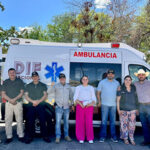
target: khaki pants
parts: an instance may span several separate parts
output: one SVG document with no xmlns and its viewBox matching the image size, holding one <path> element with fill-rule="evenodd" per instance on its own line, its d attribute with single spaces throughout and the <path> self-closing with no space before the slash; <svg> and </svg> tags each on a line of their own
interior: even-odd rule
<svg viewBox="0 0 150 150">
<path fill-rule="evenodd" d="M 19 138 L 20 138 L 24 137 L 23 128 L 23 111 L 22 102 L 17 102 L 17 104 L 15 105 L 10 104 L 12 103 L 6 102 L 5 111 L 5 126 L 7 139 L 11 138 L 13 137 L 12 132 L 12 126 L 13 118 L 13 114 L 15 114 L 15 116 L 17 123 L 17 134 Z"/>
</svg>

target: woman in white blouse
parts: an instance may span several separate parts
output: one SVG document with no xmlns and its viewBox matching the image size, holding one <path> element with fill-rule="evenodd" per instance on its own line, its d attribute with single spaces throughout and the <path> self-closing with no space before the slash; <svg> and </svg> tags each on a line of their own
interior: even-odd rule
<svg viewBox="0 0 150 150">
<path fill-rule="evenodd" d="M 81 79 L 81 81 L 82 85 L 77 86 L 75 92 L 74 97 L 74 101 L 76 104 L 76 136 L 77 140 L 81 143 L 84 143 L 85 137 L 89 143 L 93 143 L 94 136 L 93 127 L 93 105 L 95 104 L 96 100 L 95 92 L 93 87 L 89 85 L 88 84 L 89 81 L 87 76 L 84 75 Z"/>
</svg>

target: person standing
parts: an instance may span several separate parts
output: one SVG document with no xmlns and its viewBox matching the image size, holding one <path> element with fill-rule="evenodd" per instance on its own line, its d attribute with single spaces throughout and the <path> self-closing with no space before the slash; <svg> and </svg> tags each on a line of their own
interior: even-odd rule
<svg viewBox="0 0 150 150">
<path fill-rule="evenodd" d="M 2 90 L 2 85 L 0 83 L 0 102 L 2 102 L 2 94 L 1 96 Z M 0 144 L 2 142 L 0 138 Z M 2 119 L 2 118 L 1 117 L 1 119 Z"/>
<path fill-rule="evenodd" d="M 0 83 L 0 97 L 1 97 L 2 85 Z"/>
<path fill-rule="evenodd" d="M 34 81 L 26 85 L 25 92 L 25 97 L 28 102 L 29 102 L 27 110 L 27 121 L 26 128 L 27 126 L 26 132 L 26 136 L 25 143 L 28 144 L 32 142 L 34 137 L 35 130 L 35 120 L 37 116 L 38 116 L 40 123 L 40 127 L 42 136 L 44 141 L 48 143 L 52 142 L 51 141 L 48 136 L 47 134 L 46 121 L 46 117 L 45 119 L 46 114 L 45 107 L 45 101 L 47 97 L 47 88 L 45 84 L 39 81 L 39 74 L 37 72 L 33 72 L 32 75 L 32 80 Z"/>
<path fill-rule="evenodd" d="M 8 71 L 8 73 L 9 79 L 6 79 L 3 84 L 2 87 L 2 97 L 6 100 L 7 100 L 5 107 L 5 123 L 6 135 L 7 139 L 6 139 L 5 143 L 8 144 L 13 141 L 12 129 L 13 115 L 14 113 L 17 123 L 17 130 L 18 140 L 22 142 L 23 142 L 24 138 L 23 125 L 23 111 L 22 102 L 22 98 L 24 91 L 24 84 L 22 80 L 16 77 L 16 71 L 14 68 L 10 68 Z"/>
<path fill-rule="evenodd" d="M 136 86 L 138 98 L 139 104 L 139 110 L 140 120 L 142 124 L 142 128 L 144 137 L 144 141 L 141 144 L 141 145 L 146 146 L 146 145 L 150 145 L 150 81 L 149 81 L 145 78 L 148 77 L 149 73 L 150 72 L 146 72 L 142 69 L 139 69 L 137 73 L 133 73 L 136 74 L 134 75 L 138 77 L 139 81 L 135 82 L 134 85 Z"/>
<path fill-rule="evenodd" d="M 127 75 L 124 79 L 124 82 L 120 89 L 117 93 L 117 110 L 119 115 L 120 121 L 120 138 L 123 139 L 125 144 L 129 144 L 128 137 L 132 145 L 135 145 L 134 136 L 135 129 L 136 125 L 136 114 L 138 114 L 138 100 L 136 91 L 136 87 L 132 84 L 132 80 L 131 76 Z"/>
<path fill-rule="evenodd" d="M 108 116 L 110 119 L 110 124 L 111 136 L 111 140 L 114 142 L 118 142 L 117 139 L 115 126 L 116 116 L 116 100 L 117 90 L 119 87 L 119 83 L 118 81 L 114 79 L 115 75 L 115 71 L 111 69 L 109 69 L 107 73 L 107 78 L 99 82 L 99 84 L 97 88 L 97 94 L 98 104 L 99 108 L 101 105 L 101 115 L 102 121 L 101 125 L 100 138 L 100 142 L 104 142 L 106 138 L 107 134 L 107 126 Z"/>
<path fill-rule="evenodd" d="M 72 140 L 69 135 L 69 119 L 70 107 L 71 105 L 73 110 L 73 102 L 72 104 L 73 97 L 73 93 L 70 85 L 66 83 L 66 78 L 65 74 L 61 73 L 59 76 L 59 83 L 58 83 L 54 85 L 54 81 L 51 86 L 53 86 L 48 89 L 48 95 L 52 93 L 54 93 L 55 97 L 55 106 L 56 124 L 55 129 L 56 139 L 55 141 L 57 144 L 60 143 L 61 135 L 61 125 L 62 115 L 64 119 L 64 132 L 65 140 L 69 142 L 73 141 Z"/>
<path fill-rule="evenodd" d="M 76 137 L 80 144 L 84 143 L 85 138 L 86 136 L 87 141 L 91 144 L 92 144 L 94 139 L 93 126 L 93 106 L 96 102 L 96 98 L 94 88 L 92 86 L 88 85 L 89 79 L 88 81 L 88 77 L 84 75 L 81 79 L 81 81 L 82 85 L 77 86 L 75 92 L 74 97 L 74 101 L 76 104 Z"/>
</svg>

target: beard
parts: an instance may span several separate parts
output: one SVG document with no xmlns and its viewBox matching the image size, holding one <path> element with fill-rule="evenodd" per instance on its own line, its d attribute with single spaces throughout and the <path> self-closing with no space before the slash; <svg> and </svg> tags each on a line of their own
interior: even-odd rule
<svg viewBox="0 0 150 150">
<path fill-rule="evenodd" d="M 111 77 L 108 77 L 108 80 L 113 80 L 115 78 Z"/>
<path fill-rule="evenodd" d="M 143 81 L 147 78 L 139 78 L 139 81 Z"/>
</svg>

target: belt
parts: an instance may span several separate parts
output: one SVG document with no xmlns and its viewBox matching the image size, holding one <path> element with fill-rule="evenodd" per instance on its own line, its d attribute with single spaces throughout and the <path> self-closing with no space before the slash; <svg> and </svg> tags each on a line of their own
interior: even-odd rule
<svg viewBox="0 0 150 150">
<path fill-rule="evenodd" d="M 146 103 L 138 103 L 141 105 L 150 105 L 150 102 Z"/>
</svg>

